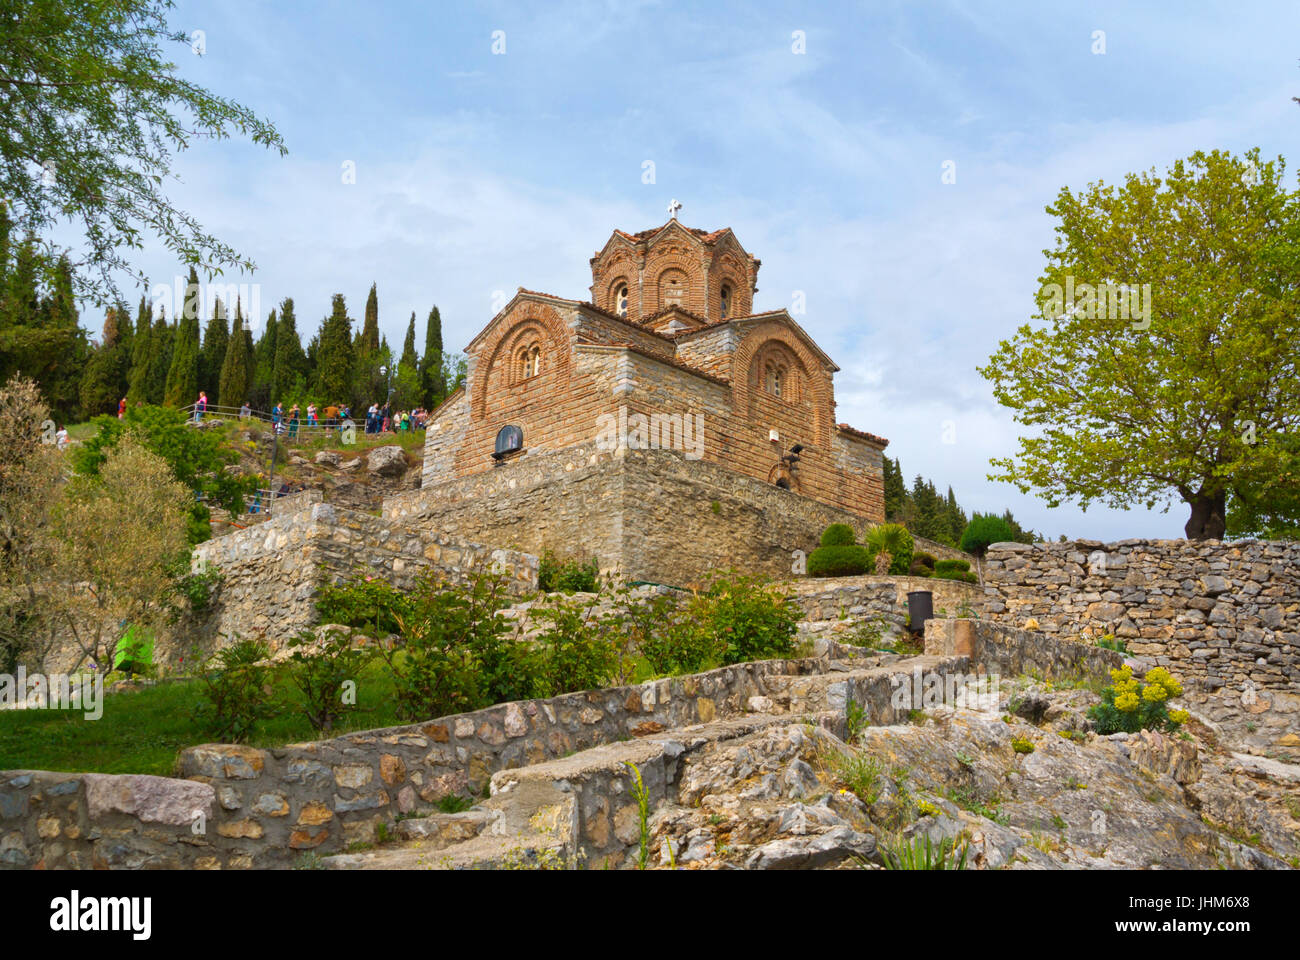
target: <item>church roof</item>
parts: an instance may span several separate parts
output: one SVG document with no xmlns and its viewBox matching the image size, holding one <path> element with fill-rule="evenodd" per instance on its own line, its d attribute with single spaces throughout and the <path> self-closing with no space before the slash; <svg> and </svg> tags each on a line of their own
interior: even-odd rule
<svg viewBox="0 0 1300 960">
<path fill-rule="evenodd" d="M 853 436 L 861 438 L 880 445 L 883 448 L 889 444 L 889 440 L 874 434 L 854 428 L 845 423 L 841 423 L 836 425 L 840 431 Z"/>
</svg>

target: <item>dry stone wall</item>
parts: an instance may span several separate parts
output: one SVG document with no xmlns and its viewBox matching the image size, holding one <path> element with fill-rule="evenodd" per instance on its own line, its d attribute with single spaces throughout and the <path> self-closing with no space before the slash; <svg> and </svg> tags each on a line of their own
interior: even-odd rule
<svg viewBox="0 0 1300 960">
<path fill-rule="evenodd" d="M 1085 638 L 1090 642 L 1107 633 L 1126 642 L 1129 652 L 1166 667 L 1183 680 L 1190 696 L 1215 721 L 1248 728 L 1253 746 L 1300 753 L 1300 699 L 1295 696 L 1300 679 L 1300 542 L 1151 540 L 1133 539 L 1108 544 L 1092 541 L 1033 544 L 998 543 L 989 548 L 985 569 L 989 618 L 1022 627 L 1031 620 L 1048 633 Z"/>
<path fill-rule="evenodd" d="M 399 523 L 322 502 L 319 490 L 296 510 L 278 513 L 264 523 L 201 544 L 194 550 L 193 565 L 199 569 L 218 569 L 222 576 L 205 632 L 210 639 L 263 634 L 273 647 L 319 620 L 314 602 L 322 583 L 337 582 L 361 574 L 382 577 L 403 588 L 410 587 L 421 570 L 432 567 L 454 582 L 463 582 L 475 568 L 493 564 L 508 575 L 512 592 L 523 593 L 536 589 L 538 560 L 535 556 L 458 540 L 434 531 L 422 532 Z"/>
</svg>

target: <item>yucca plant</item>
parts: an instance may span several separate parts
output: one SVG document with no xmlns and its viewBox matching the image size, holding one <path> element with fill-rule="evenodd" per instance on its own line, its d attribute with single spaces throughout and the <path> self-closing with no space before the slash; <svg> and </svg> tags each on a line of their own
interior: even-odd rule
<svg viewBox="0 0 1300 960">
<path fill-rule="evenodd" d="M 968 843 L 964 838 L 958 841 L 951 838 L 943 838 L 936 847 L 927 834 L 908 841 L 900 837 L 881 850 L 882 864 L 888 870 L 966 870 Z"/>
</svg>

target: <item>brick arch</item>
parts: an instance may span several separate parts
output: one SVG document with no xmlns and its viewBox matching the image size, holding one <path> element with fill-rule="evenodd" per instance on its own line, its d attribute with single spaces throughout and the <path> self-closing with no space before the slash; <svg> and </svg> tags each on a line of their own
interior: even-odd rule
<svg viewBox="0 0 1300 960">
<path fill-rule="evenodd" d="M 627 280 L 629 287 L 629 316 L 635 316 L 632 309 L 634 302 L 639 306 L 640 293 L 638 280 L 642 258 L 625 238 L 617 237 L 617 243 L 598 256 L 592 266 L 592 295 L 597 306 L 612 312 L 612 292 L 614 280 L 621 275 Z"/>
<path fill-rule="evenodd" d="M 627 320 L 635 319 L 641 315 L 640 292 L 634 265 L 630 262 L 625 265 L 616 263 L 608 273 L 604 288 L 601 294 L 603 302 L 596 304 L 610 313 L 617 314 L 616 291 L 620 284 L 625 284 L 628 289 L 628 297 Z"/>
<path fill-rule="evenodd" d="M 706 309 L 703 270 L 697 255 L 685 247 L 665 244 L 668 248 L 661 253 L 651 253 L 646 260 L 646 295 L 643 303 L 645 315 L 651 315 L 662 309 L 662 295 L 661 282 L 664 275 L 671 270 L 680 270 L 686 276 L 686 295 L 681 306 L 690 312 L 702 315 Z"/>
<path fill-rule="evenodd" d="M 755 397 L 760 388 L 758 364 L 771 345 L 779 344 L 797 360 L 802 379 L 798 401 L 807 400 L 812 409 L 814 442 L 825 449 L 830 449 L 834 401 L 829 377 L 812 351 L 785 325 L 777 321 L 766 321 L 751 328 L 734 352 L 732 364 L 733 409 L 752 419 L 756 414 L 754 407 Z"/>
<path fill-rule="evenodd" d="M 540 304 L 527 302 L 516 307 L 513 318 L 503 320 L 480 349 L 471 387 L 471 412 L 475 419 L 482 419 L 486 413 L 487 388 L 493 371 L 499 369 L 499 364 L 513 364 L 515 351 L 532 338 L 541 339 L 543 355 L 542 375 L 553 374 L 556 378 L 556 389 L 566 388 L 571 372 L 571 359 L 568 343 L 568 329 L 554 309 Z M 507 380 L 514 384 L 515 371 L 507 370 Z"/>
<path fill-rule="evenodd" d="M 709 309 L 709 319 L 717 321 L 721 320 L 721 291 L 724 285 L 730 285 L 732 292 L 732 308 L 730 312 L 730 318 L 748 315 L 752 310 L 752 294 L 748 271 L 739 259 L 729 253 L 714 262 L 710 270 Z"/>
</svg>

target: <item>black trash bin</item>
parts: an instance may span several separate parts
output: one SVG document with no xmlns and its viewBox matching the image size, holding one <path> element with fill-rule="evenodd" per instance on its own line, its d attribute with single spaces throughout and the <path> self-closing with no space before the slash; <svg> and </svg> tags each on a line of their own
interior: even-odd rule
<svg viewBox="0 0 1300 960">
<path fill-rule="evenodd" d="M 925 621 L 934 617 L 933 610 L 933 596 L 931 591 L 915 591 L 907 594 L 910 629 L 913 633 L 920 634 L 924 633 Z"/>
</svg>

